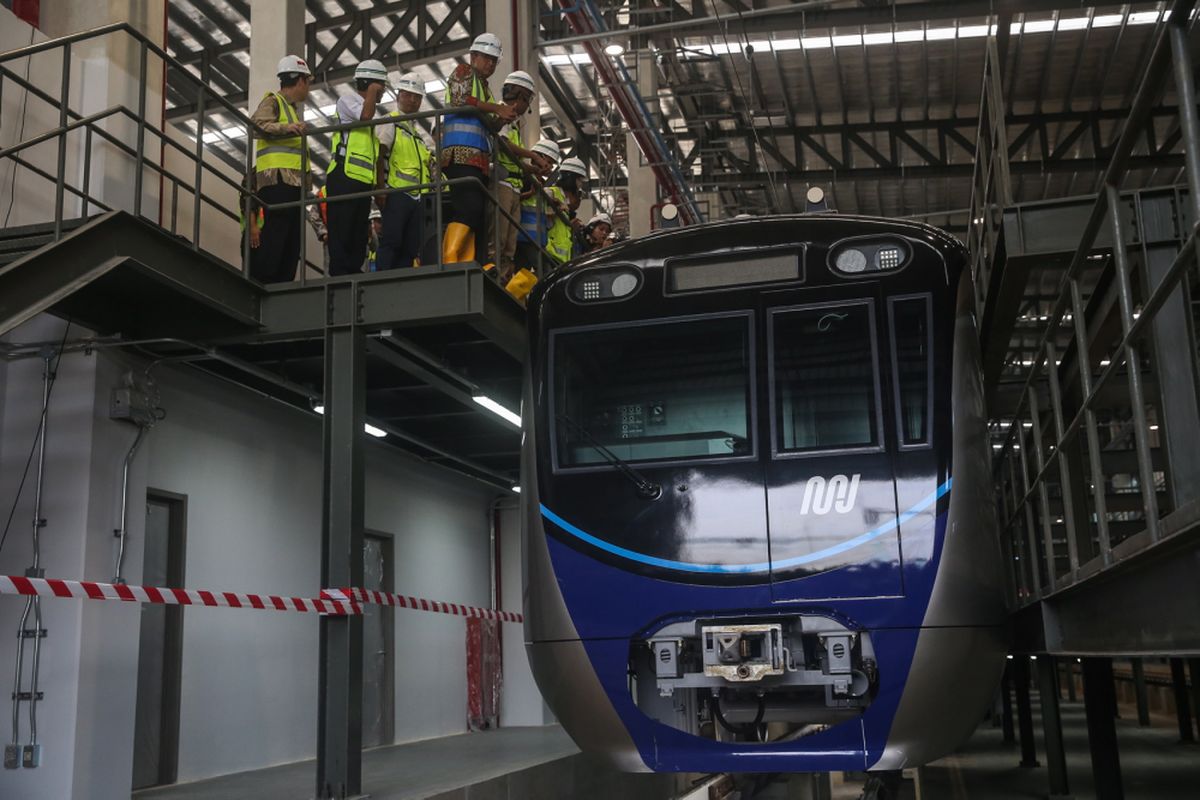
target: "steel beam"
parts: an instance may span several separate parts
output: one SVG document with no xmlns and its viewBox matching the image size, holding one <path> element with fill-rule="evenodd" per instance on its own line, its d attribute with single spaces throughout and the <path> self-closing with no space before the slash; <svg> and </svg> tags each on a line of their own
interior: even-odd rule
<svg viewBox="0 0 1200 800">
<path fill-rule="evenodd" d="M 356 320 L 357 297 L 352 284 L 340 283 L 323 287 L 326 300 L 323 443 L 324 474 L 321 585 L 327 589 L 342 589 L 361 586 L 363 575 L 365 372 L 365 332 Z M 320 651 L 317 768 L 317 796 L 321 798 L 344 798 L 361 793 L 362 709 L 362 618 L 357 615 L 324 615 L 320 620 Z"/>
</svg>

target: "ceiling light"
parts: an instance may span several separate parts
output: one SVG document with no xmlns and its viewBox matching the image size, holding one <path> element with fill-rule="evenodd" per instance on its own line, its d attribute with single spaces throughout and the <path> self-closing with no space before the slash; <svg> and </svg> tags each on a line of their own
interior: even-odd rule
<svg viewBox="0 0 1200 800">
<path fill-rule="evenodd" d="M 624 54 L 625 49 L 620 43 L 613 43 L 606 45 L 603 52 L 612 57 L 618 57 Z"/>
<path fill-rule="evenodd" d="M 364 423 L 364 432 L 375 438 L 384 438 L 388 435 L 386 431 L 368 423 Z M 325 407 L 321 404 L 313 405 L 313 411 L 320 415 L 324 415 Z"/>
<path fill-rule="evenodd" d="M 511 491 L 514 493 L 519 494 L 521 493 L 521 488 L 519 485 L 515 485 L 511 487 Z"/>
<path fill-rule="evenodd" d="M 505 420 L 516 427 L 520 428 L 521 424 L 521 419 L 520 415 L 508 409 L 485 395 L 477 395 L 472 397 L 473 401 Z"/>
</svg>

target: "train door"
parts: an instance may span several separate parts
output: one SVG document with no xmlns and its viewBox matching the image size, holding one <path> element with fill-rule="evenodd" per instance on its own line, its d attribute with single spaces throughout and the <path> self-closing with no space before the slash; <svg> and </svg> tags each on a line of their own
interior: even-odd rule
<svg viewBox="0 0 1200 800">
<path fill-rule="evenodd" d="M 767 342 L 768 387 L 764 431 L 767 443 L 766 484 L 773 601 L 787 601 L 829 598 L 896 596 L 902 594 L 901 560 L 893 466 L 887 446 L 890 402 L 883 369 L 888 351 L 884 336 L 887 310 L 881 300 L 878 284 L 864 282 L 813 292 L 813 301 L 764 307 Z"/>
</svg>

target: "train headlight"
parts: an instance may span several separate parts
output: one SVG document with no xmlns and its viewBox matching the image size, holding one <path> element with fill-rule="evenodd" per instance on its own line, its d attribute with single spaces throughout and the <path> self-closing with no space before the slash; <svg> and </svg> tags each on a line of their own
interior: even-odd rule
<svg viewBox="0 0 1200 800">
<path fill-rule="evenodd" d="M 898 237 L 854 237 L 834 244 L 830 249 L 829 264 L 834 271 L 843 275 L 856 277 L 862 275 L 881 272 L 895 271 L 905 267 L 912 257 L 912 248 L 909 242 Z"/>
<path fill-rule="evenodd" d="M 588 303 L 625 300 L 637 293 L 643 283 L 640 271 L 632 267 L 587 269 L 574 277 L 568 288 L 568 295 L 577 302 Z"/>
<path fill-rule="evenodd" d="M 867 266 L 867 259 L 865 254 L 860 250 L 853 248 L 847 248 L 838 253 L 835 262 L 836 268 L 840 271 L 845 273 L 852 274 L 863 272 Z"/>
</svg>

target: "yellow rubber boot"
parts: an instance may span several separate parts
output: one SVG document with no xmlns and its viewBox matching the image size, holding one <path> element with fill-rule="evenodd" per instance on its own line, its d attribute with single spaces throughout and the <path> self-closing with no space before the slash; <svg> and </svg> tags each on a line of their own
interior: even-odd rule
<svg viewBox="0 0 1200 800">
<path fill-rule="evenodd" d="M 469 227 L 464 242 L 463 249 L 461 253 L 463 261 L 474 261 L 476 249 L 475 246 L 475 234 Z"/>
<path fill-rule="evenodd" d="M 473 256 L 473 234 L 469 226 L 458 222 L 450 222 L 447 226 L 442 245 L 442 260 L 444 264 L 457 263 L 468 259 L 463 257 L 467 237 L 470 236 L 472 241 L 472 258 Z"/>
</svg>

